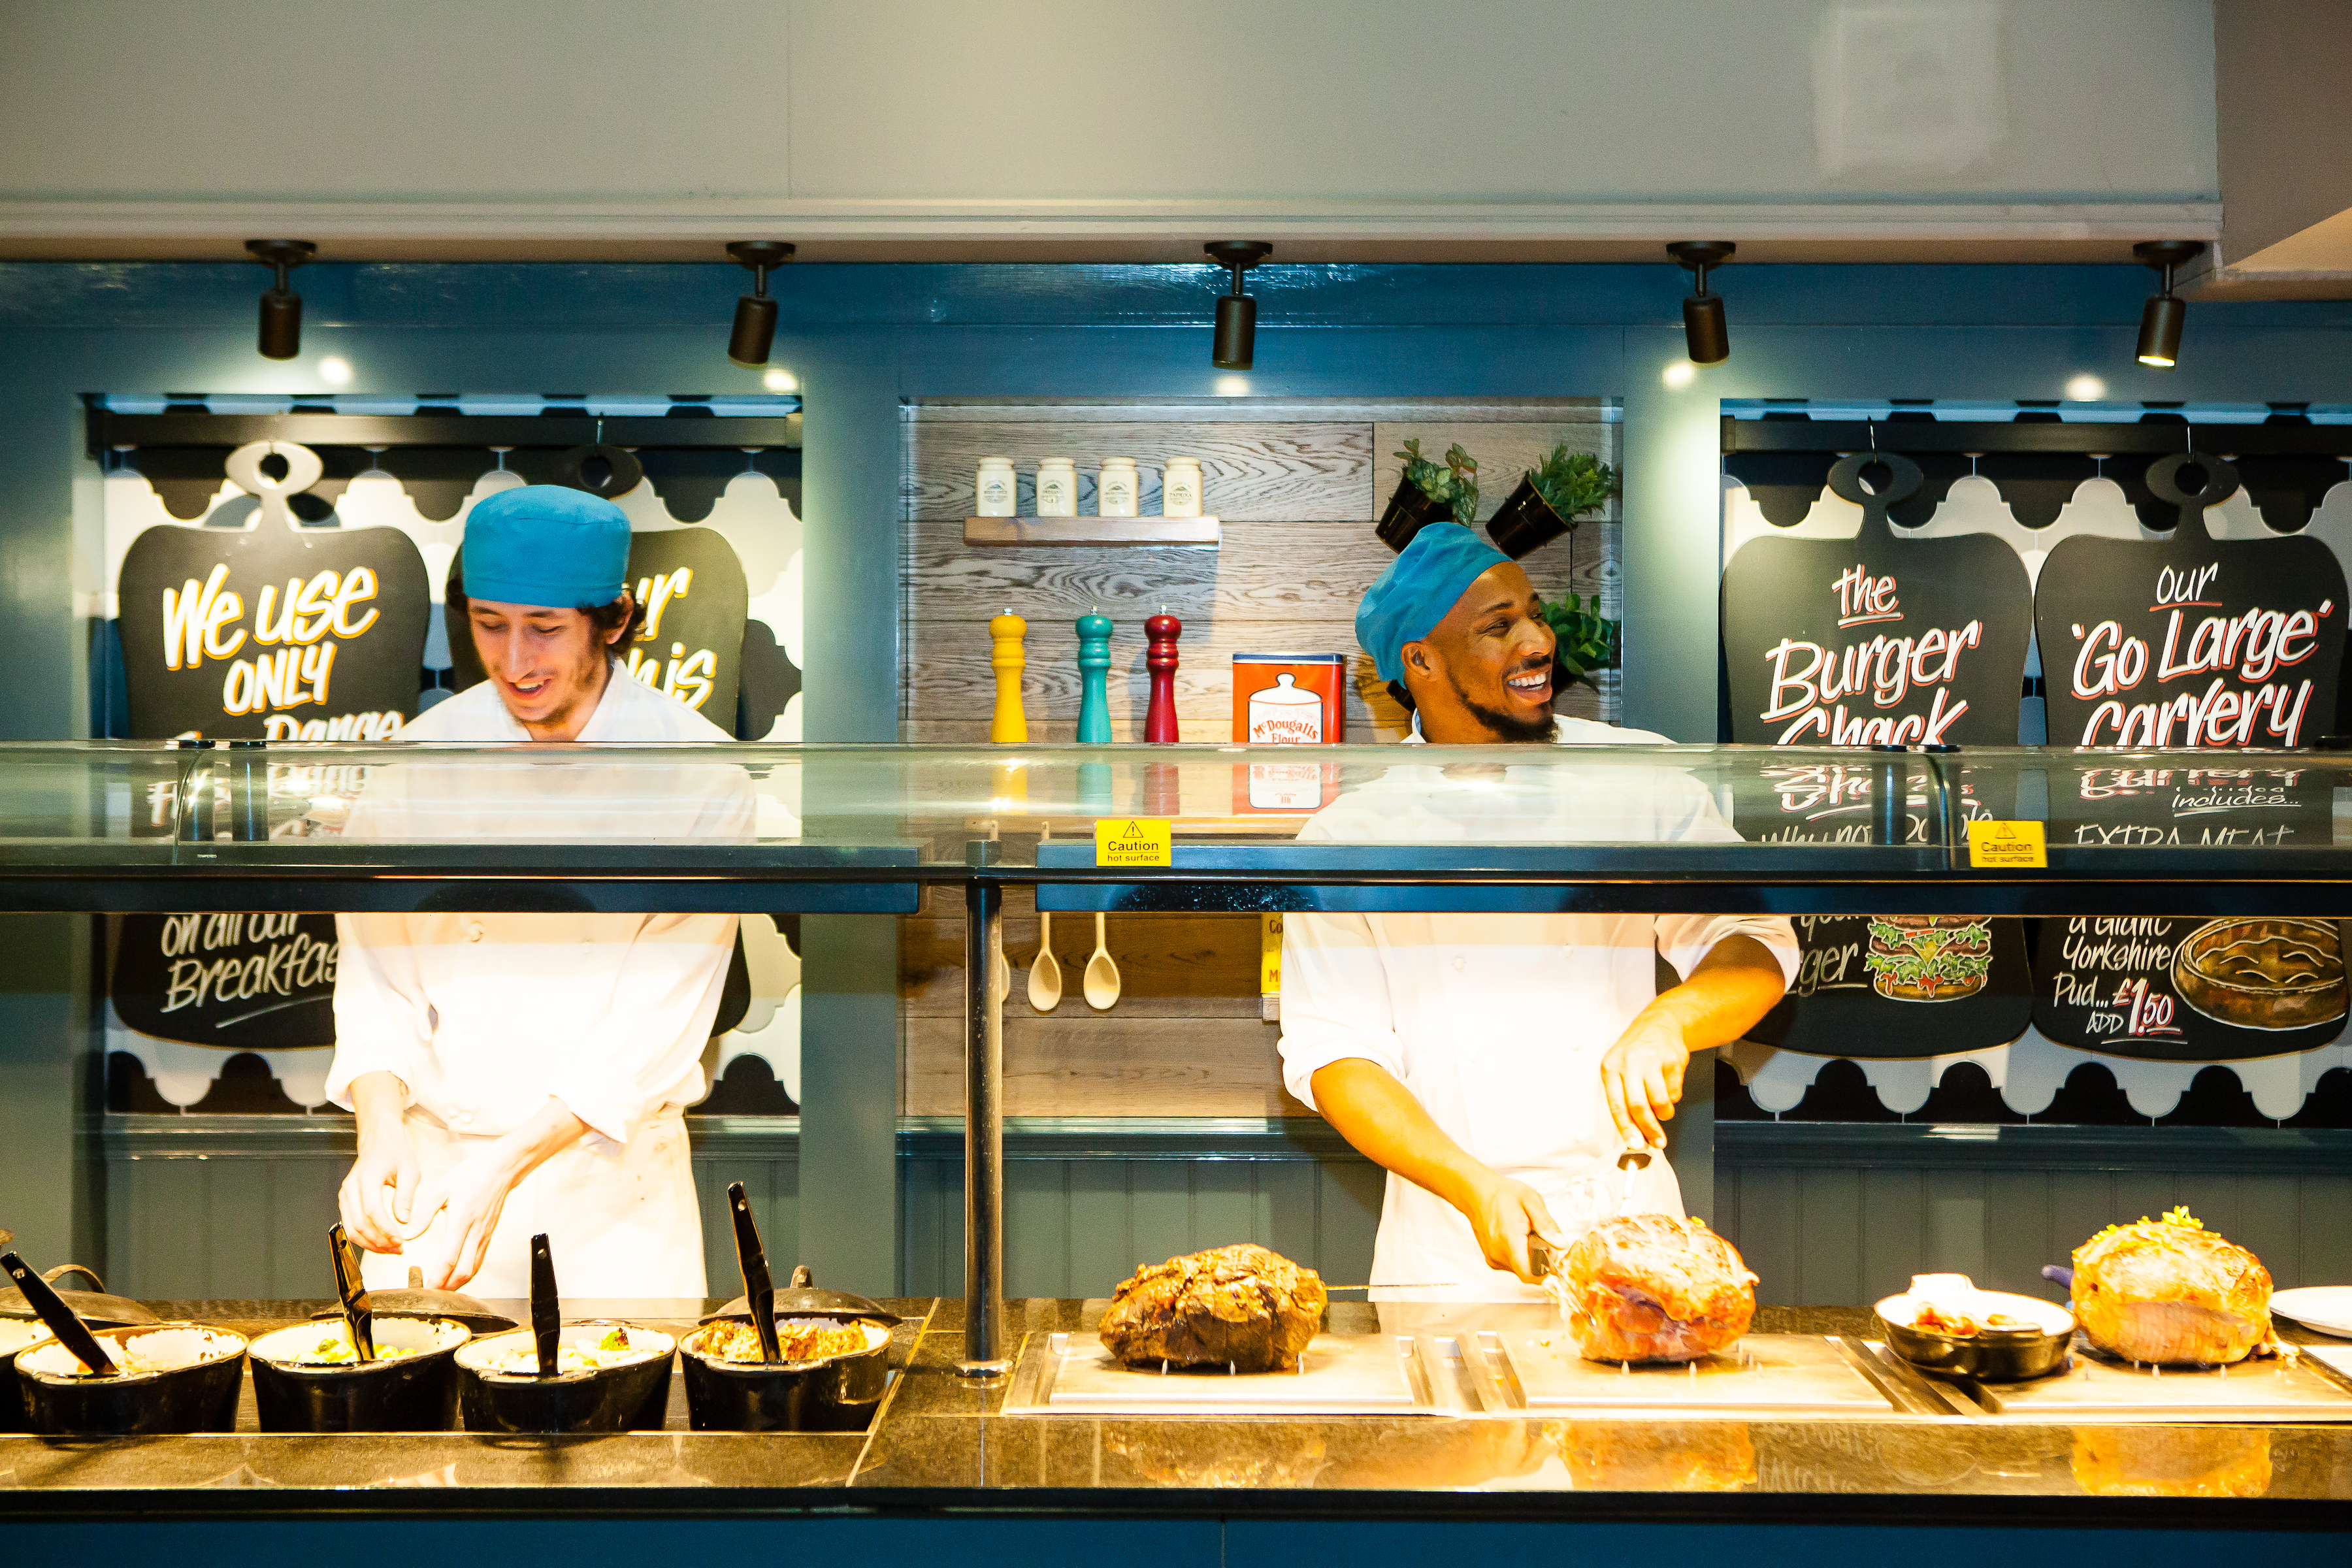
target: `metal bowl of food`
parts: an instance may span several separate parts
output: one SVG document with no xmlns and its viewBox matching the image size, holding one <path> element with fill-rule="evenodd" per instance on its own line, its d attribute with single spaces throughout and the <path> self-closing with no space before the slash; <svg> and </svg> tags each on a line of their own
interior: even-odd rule
<svg viewBox="0 0 2352 1568">
<path fill-rule="evenodd" d="M 15 1370 L 16 1353 L 50 1337 L 47 1328 L 37 1321 L 0 1318 L 0 1432 L 21 1432 L 26 1430 L 26 1408 Z"/>
<path fill-rule="evenodd" d="M 446 1431 L 455 1428 L 457 1415 L 457 1376 L 453 1357 L 473 1336 L 466 1326 L 449 1319 L 373 1314 L 371 1337 L 376 1359 L 362 1363 L 356 1354 L 348 1325 L 339 1321 L 304 1322 L 258 1336 L 249 1345 L 257 1416 L 262 1430 L 275 1432 Z"/>
<path fill-rule="evenodd" d="M 695 1430 L 822 1431 L 860 1430 L 869 1425 L 887 1386 L 887 1355 L 892 1336 L 888 1325 L 866 1318 L 776 1317 L 779 1360 L 766 1363 L 757 1328 L 750 1320 L 723 1319 L 703 1324 L 681 1342 L 690 1426 Z"/>
<path fill-rule="evenodd" d="M 31 1430 L 48 1436 L 119 1436 L 233 1431 L 247 1342 L 243 1336 L 226 1330 L 183 1322 L 99 1330 L 93 1335 L 119 1369 L 111 1376 L 94 1373 L 58 1342 L 50 1340 L 24 1348 L 16 1356 L 16 1371 Z"/>
<path fill-rule="evenodd" d="M 609 1319 L 563 1323 L 557 1337 L 557 1366 L 549 1375 L 540 1375 L 535 1335 L 529 1328 L 472 1340 L 455 1352 L 462 1415 L 467 1430 L 522 1433 L 605 1433 L 658 1429 L 663 1426 L 676 1339 L 660 1331 Z"/>
<path fill-rule="evenodd" d="M 2021 1382 L 2048 1374 L 2064 1366 L 2075 1325 L 2072 1313 L 2061 1304 L 2006 1292 L 1976 1290 L 1961 1277 L 1943 1277 L 1960 1279 L 1958 1290 L 1924 1289 L 1916 1279 L 1912 1291 L 1881 1300 L 1874 1309 L 1890 1350 L 1922 1371 L 1989 1382 Z"/>
</svg>

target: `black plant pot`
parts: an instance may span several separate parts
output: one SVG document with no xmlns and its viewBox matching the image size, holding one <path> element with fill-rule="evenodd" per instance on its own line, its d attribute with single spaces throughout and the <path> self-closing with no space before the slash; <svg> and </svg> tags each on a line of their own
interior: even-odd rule
<svg viewBox="0 0 2352 1568">
<path fill-rule="evenodd" d="M 869 1425 L 887 1386 L 888 1331 L 878 1325 L 867 1334 L 872 1342 L 863 1351 L 818 1361 L 767 1365 L 728 1362 L 701 1354 L 698 1347 L 703 1330 L 688 1337 L 681 1346 L 690 1426 L 695 1430 L 776 1431 L 860 1431 Z"/>
<path fill-rule="evenodd" d="M 258 1422 L 264 1432 L 352 1432 L 446 1431 L 455 1428 L 457 1414 L 457 1377 L 453 1357 L 471 1335 L 455 1321 L 374 1314 L 373 1337 L 378 1349 L 406 1348 L 420 1353 L 362 1364 L 303 1365 L 290 1359 L 325 1334 L 340 1334 L 340 1324 L 305 1323 L 261 1336 L 252 1342 L 250 1354 Z"/>
<path fill-rule="evenodd" d="M 1432 499 L 1408 479 L 1402 478 L 1375 529 L 1378 538 L 1394 551 L 1402 553 L 1423 527 L 1430 523 L 1453 520 L 1452 501 Z"/>
<path fill-rule="evenodd" d="M 660 1354 L 612 1368 L 540 1378 L 491 1373 L 482 1369 L 488 1357 L 532 1341 L 529 1329 L 474 1341 L 457 1352 L 461 1408 L 467 1430 L 479 1432 L 535 1433 L 610 1433 L 660 1430 L 664 1425 L 675 1342 L 668 1335 L 636 1325 L 596 1321 L 562 1325 L 566 1342 L 578 1335 L 593 1341 L 614 1327 L 626 1327 L 633 1342 L 648 1334 L 664 1345 Z"/>
<path fill-rule="evenodd" d="M 1570 524 L 1562 521 L 1525 476 L 1487 524 L 1487 531 L 1496 545 L 1515 561 L 1523 559 L 1546 543 L 1569 531 Z"/>
<path fill-rule="evenodd" d="M 185 1322 L 96 1331 L 96 1336 L 111 1354 L 125 1346 L 136 1353 L 146 1340 L 194 1332 L 208 1336 L 213 1354 L 207 1359 L 155 1372 L 105 1376 L 73 1375 L 50 1363 L 67 1353 L 52 1341 L 26 1348 L 17 1355 L 16 1371 L 31 1431 L 52 1436 L 118 1436 L 172 1435 L 233 1430 L 246 1354 L 245 1337 L 227 1331 Z"/>
</svg>

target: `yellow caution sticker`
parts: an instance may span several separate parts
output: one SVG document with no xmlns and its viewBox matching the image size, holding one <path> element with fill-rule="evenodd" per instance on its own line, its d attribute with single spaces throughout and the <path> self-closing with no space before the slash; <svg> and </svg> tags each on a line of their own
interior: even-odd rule
<svg viewBox="0 0 2352 1568">
<path fill-rule="evenodd" d="M 2040 821 L 1975 820 L 1968 824 L 1969 862 L 1972 868 L 2046 868 L 2048 865 L 2044 824 Z"/>
<path fill-rule="evenodd" d="M 1097 819 L 1095 823 L 1097 867 L 1170 867 L 1172 863 L 1172 826 L 1171 819 Z"/>
<path fill-rule="evenodd" d="M 1279 914 L 1261 914 L 1261 994 L 1266 996 L 1279 995 L 1281 989 L 1281 961 L 1283 940 L 1283 916 Z"/>
</svg>

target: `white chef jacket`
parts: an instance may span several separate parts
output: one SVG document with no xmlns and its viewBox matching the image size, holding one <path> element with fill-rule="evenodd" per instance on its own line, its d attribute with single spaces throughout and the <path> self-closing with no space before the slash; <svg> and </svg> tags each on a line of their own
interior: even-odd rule
<svg viewBox="0 0 2352 1568">
<path fill-rule="evenodd" d="M 719 1005 L 738 924 L 734 914 L 341 913 L 335 1012 L 338 1039 L 326 1092 L 347 1107 L 353 1079 L 389 1070 L 407 1087 L 406 1120 L 428 1176 L 488 1139 L 520 1127 L 553 1096 L 590 1126 L 584 1139 L 536 1169 L 510 1197 L 475 1291 L 496 1296 L 526 1293 L 528 1237 L 549 1228 L 567 1295 L 700 1296 L 704 1289 L 699 1224 L 679 1112 L 705 1092 L 700 1061 Z M 750 840 L 754 796 L 740 767 L 710 762 L 585 758 L 571 746 L 518 744 L 512 752 L 442 754 L 372 765 L 342 830 L 345 838 L 409 842 Z M 677 700 L 652 690 L 615 665 L 579 742 L 728 742 L 732 737 Z M 400 741 L 493 744 L 530 739 L 486 681 L 429 710 L 402 730 Z M 404 1283 L 404 1258 L 369 1258 L 371 1283 Z"/>
<path fill-rule="evenodd" d="M 1790 923 L 1780 917 L 1387 913 L 1290 915 L 1284 923 L 1281 1059 L 1288 1090 L 1311 1106 L 1314 1072 L 1340 1058 L 1368 1059 L 1396 1077 L 1441 1128 L 1475 1159 L 1537 1189 L 1570 1239 L 1621 1205 L 1620 1139 L 1600 1088 L 1601 1060 L 1657 990 L 1654 952 L 1685 977 L 1716 945 L 1737 934 L 1764 942 L 1792 978 L 1799 954 Z M 1439 763 L 1400 765 L 1317 814 L 1299 833 L 1300 841 L 1462 844 L 1737 840 L 1707 790 L 1686 772 L 1666 765 L 1595 760 L 1594 764 L 1464 769 Z M 1374 1300 L 1545 1300 L 1544 1293 L 1486 1264 L 1466 1217 L 1438 1196 L 1391 1173 L 1371 1268 Z M 1637 1178 L 1633 1212 L 1684 1212 L 1672 1168 L 1660 1157 Z M 1565 745 L 1667 743 L 1656 734 L 1559 717 L 1557 739 Z"/>
</svg>

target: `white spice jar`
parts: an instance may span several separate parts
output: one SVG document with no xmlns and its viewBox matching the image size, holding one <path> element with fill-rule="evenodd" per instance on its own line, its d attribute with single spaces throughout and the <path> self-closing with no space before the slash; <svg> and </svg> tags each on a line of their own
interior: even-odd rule
<svg viewBox="0 0 2352 1568">
<path fill-rule="evenodd" d="M 986 517 L 1013 517 L 1017 510 L 1017 480 L 1011 459 L 1003 458 L 983 458 L 978 465 L 975 493 L 976 515 Z"/>
<path fill-rule="evenodd" d="M 1130 458 L 1107 458 L 1102 460 L 1097 481 L 1097 515 L 1107 518 L 1133 518 L 1139 515 L 1139 477 L 1135 460 Z"/>
<path fill-rule="evenodd" d="M 1035 491 L 1038 517 L 1073 517 L 1076 515 L 1077 479 L 1074 460 L 1066 458 L 1048 458 L 1041 460 L 1037 473 Z"/>
<path fill-rule="evenodd" d="M 1162 515 L 1169 517 L 1200 517 L 1202 506 L 1202 476 L 1198 459 L 1186 457 L 1174 457 L 1166 459 L 1162 479 Z"/>
</svg>

